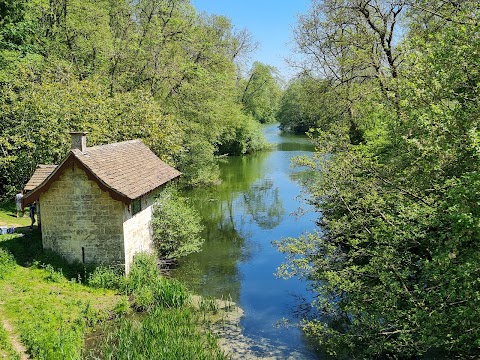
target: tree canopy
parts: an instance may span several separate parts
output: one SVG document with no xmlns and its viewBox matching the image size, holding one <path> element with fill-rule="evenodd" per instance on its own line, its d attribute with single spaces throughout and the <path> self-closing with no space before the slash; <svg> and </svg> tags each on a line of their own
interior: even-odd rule
<svg viewBox="0 0 480 360">
<path fill-rule="evenodd" d="M 242 81 L 243 90 L 241 94 L 241 101 L 244 107 L 244 111 L 248 114 L 252 115 L 255 119 L 261 123 L 271 123 L 276 121 L 275 117 L 281 92 L 280 83 L 278 72 L 274 67 L 257 62 L 254 63 L 247 79 Z"/>
<path fill-rule="evenodd" d="M 218 171 L 214 156 L 225 153 L 242 154 L 264 147 L 258 123 L 239 99 L 238 67 L 255 44 L 247 30 L 235 30 L 228 19 L 222 16 L 198 14 L 188 0 L 141 0 L 133 2 L 125 0 L 8 0 L 0 4 L 0 130 L 0 195 L 4 197 L 23 187 L 38 163 L 58 163 L 68 150 L 68 131 L 88 131 L 88 146 L 140 137 L 160 157 L 184 173 L 184 182 L 191 186 L 216 182 Z"/>
<path fill-rule="evenodd" d="M 318 148 L 314 158 L 298 159 L 298 163 L 314 169 L 316 175 L 306 183 L 306 198 L 319 212 L 319 231 L 294 239 L 284 239 L 278 242 L 278 247 L 288 255 L 289 260 L 279 271 L 286 276 L 296 274 L 310 280 L 318 296 L 315 303 L 316 315 L 306 323 L 306 328 L 336 357 L 372 358 L 377 357 L 410 358 L 425 354 L 462 357 L 478 355 L 480 348 L 480 327 L 477 320 L 480 301 L 480 240 L 479 95 L 479 9 L 476 1 L 436 1 L 314 0 L 308 13 L 300 17 L 296 31 L 298 48 L 306 55 L 305 67 L 312 75 L 309 81 L 330 85 L 315 101 L 300 102 L 297 98 L 307 97 L 303 78 L 291 83 L 280 106 L 299 116 L 293 127 L 312 117 L 310 135 Z M 323 108 L 323 103 L 337 109 L 335 117 L 327 118 L 328 126 L 319 121 Z"/>
</svg>

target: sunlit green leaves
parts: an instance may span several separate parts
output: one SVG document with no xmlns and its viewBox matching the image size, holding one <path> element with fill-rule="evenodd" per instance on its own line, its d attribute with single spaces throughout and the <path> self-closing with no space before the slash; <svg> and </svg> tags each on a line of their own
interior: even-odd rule
<svg viewBox="0 0 480 360">
<path fill-rule="evenodd" d="M 318 208 L 321 231 L 298 239 L 284 239 L 278 247 L 288 255 L 288 263 L 281 269 L 310 279 L 319 296 L 315 304 L 318 311 L 316 320 L 307 322 L 306 328 L 337 357 L 370 358 L 380 356 L 407 358 L 437 351 L 454 353 L 462 357 L 478 353 L 479 327 L 477 323 L 480 289 L 478 260 L 480 256 L 479 237 L 479 166 L 478 156 L 479 80 L 478 57 L 479 50 L 478 3 L 468 1 L 454 4 L 434 1 L 410 6 L 400 50 L 406 52 L 394 81 L 388 78 L 382 83 L 395 85 L 395 99 L 376 86 L 349 87 L 351 104 L 336 102 L 343 112 L 354 110 L 352 118 L 361 126 L 365 140 L 357 144 L 345 140 L 345 133 L 339 126 L 321 127 L 310 132 L 318 150 L 312 160 L 298 162 L 314 169 L 318 175 L 313 182 L 306 183 L 310 202 Z M 344 23 L 352 22 L 341 10 L 344 5 L 351 15 L 352 6 L 374 6 L 373 2 L 326 2 L 340 6 L 328 8 Z M 362 65 L 352 59 L 351 68 Z"/>
<path fill-rule="evenodd" d="M 25 184 L 38 163 L 58 163 L 68 151 L 68 132 L 74 130 L 88 131 L 88 146 L 129 139 L 140 138 L 160 157 L 183 172 L 183 182 L 189 186 L 213 183 L 218 180 L 217 154 L 244 154 L 265 146 L 253 118 L 244 114 L 238 98 L 236 56 L 248 49 L 248 33 L 235 31 L 226 17 L 197 14 L 189 0 L 174 1 L 78 0 L 29 1 L 8 2 L 1 8 L 0 49 L 0 162 L 1 196 L 10 195 Z"/>
<path fill-rule="evenodd" d="M 267 123 L 274 122 L 279 100 L 281 95 L 280 83 L 279 83 L 277 70 L 273 67 L 256 61 L 253 65 L 248 78 L 242 81 L 241 88 L 243 90 L 241 94 L 241 101 L 243 105 L 245 113 L 254 117 L 259 123 Z"/>
<path fill-rule="evenodd" d="M 182 197 L 172 189 L 167 190 L 169 191 L 164 191 L 157 199 L 155 204 L 152 223 L 153 231 L 153 237 L 156 250 L 161 258 L 177 259 L 191 253 L 200 251 L 203 240 L 200 235 L 203 227 L 200 222 L 200 216 L 196 210 L 188 203 L 187 199 Z"/>
</svg>

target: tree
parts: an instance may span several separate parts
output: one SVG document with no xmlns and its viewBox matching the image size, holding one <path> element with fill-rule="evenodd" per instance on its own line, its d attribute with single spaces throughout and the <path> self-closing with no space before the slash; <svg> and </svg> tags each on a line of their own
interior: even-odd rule
<svg viewBox="0 0 480 360">
<path fill-rule="evenodd" d="M 23 186 L 38 163 L 58 163 L 68 150 L 66 133 L 71 130 L 89 130 L 90 145 L 140 137 L 161 157 L 184 173 L 183 180 L 188 187 L 215 183 L 218 179 L 217 154 L 243 154 L 261 148 L 264 143 L 254 119 L 243 114 L 237 91 L 237 61 L 253 47 L 247 32 L 235 32 L 229 20 L 221 16 L 198 15 L 189 0 L 142 0 L 133 2 L 124 0 L 63 0 L 35 1 L 8 1 L 0 4 L 0 108 L 0 154 L 1 180 L 0 197 L 7 197 Z"/>
<path fill-rule="evenodd" d="M 315 170 L 317 175 L 306 183 L 308 199 L 321 214 L 318 221 L 322 230 L 297 239 L 284 239 L 277 244 L 290 258 L 281 271 L 283 275 L 296 274 L 309 279 L 318 296 L 316 302 L 317 316 L 306 323 L 306 329 L 316 336 L 327 349 L 339 357 L 355 357 L 369 358 L 381 356 L 407 358 L 439 350 L 449 355 L 465 357 L 479 352 L 480 328 L 476 321 L 480 290 L 478 262 L 480 228 L 478 206 L 480 192 L 478 150 L 478 67 L 475 60 L 479 45 L 477 16 L 478 9 L 473 2 L 458 2 L 438 8 L 421 3 L 424 18 L 428 14 L 436 16 L 427 23 L 433 26 L 420 31 L 413 20 L 418 16 L 419 6 L 410 14 L 412 23 L 403 40 L 404 61 L 397 69 L 394 100 L 386 97 L 380 85 L 377 95 L 361 100 L 366 121 L 363 143 L 353 144 L 345 132 L 337 132 L 336 126 L 321 132 L 314 139 L 318 152 L 313 159 L 298 160 Z"/>
<path fill-rule="evenodd" d="M 244 80 L 243 91 L 241 95 L 241 101 L 244 107 L 244 112 L 254 117 L 259 123 L 265 123 L 274 122 L 279 100 L 281 95 L 281 91 L 279 83 L 277 70 L 274 67 L 257 62 L 256 61 L 253 65 L 250 73 L 248 79 Z"/>
<path fill-rule="evenodd" d="M 356 104 L 360 103 L 370 96 L 375 88 L 379 88 L 384 98 L 384 105 L 391 105 L 398 111 L 398 97 L 394 81 L 398 76 L 398 70 L 403 54 L 399 49 L 397 42 L 398 37 L 401 32 L 400 21 L 405 11 L 404 1 L 350 0 L 346 1 L 330 0 L 314 0 L 307 14 L 300 16 L 294 34 L 299 53 L 305 54 L 305 66 L 307 70 L 331 82 L 336 94 L 335 98 L 346 104 L 343 108 L 344 115 L 349 126 L 348 131 L 352 137 L 352 143 L 359 143 L 363 141 L 362 126 L 362 119 L 356 112 Z"/>
<path fill-rule="evenodd" d="M 177 193 L 171 189 L 162 192 L 156 201 L 152 221 L 154 244 L 161 258 L 176 259 L 200 250 L 204 240 L 200 236 L 202 227 L 199 213 L 189 204 L 186 198 L 182 197 Z"/>
<path fill-rule="evenodd" d="M 336 96 L 336 89 L 334 89 L 328 80 L 315 78 L 311 75 L 302 75 L 291 81 L 282 96 L 276 117 L 280 124 L 280 129 L 303 134 L 311 129 L 320 128 L 325 130 L 333 124 L 337 123 L 337 125 L 345 118 L 342 113 L 342 104 Z"/>
</svg>

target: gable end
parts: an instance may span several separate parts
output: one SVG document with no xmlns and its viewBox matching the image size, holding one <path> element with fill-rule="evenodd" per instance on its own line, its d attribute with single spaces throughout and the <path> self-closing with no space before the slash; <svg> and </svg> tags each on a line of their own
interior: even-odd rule
<svg viewBox="0 0 480 360">
<path fill-rule="evenodd" d="M 102 190 L 109 193 L 110 197 L 114 199 L 122 202 L 128 206 L 133 200 L 117 191 L 116 191 L 105 184 L 86 166 L 71 152 L 63 162 L 53 171 L 51 175 L 44 180 L 40 185 L 30 192 L 26 194 L 22 200 L 24 205 L 31 203 L 34 201 L 38 201 L 41 193 L 46 192 L 50 187 L 61 175 L 65 171 L 74 171 L 75 166 L 76 166 L 86 172 L 88 178 L 96 183 L 99 187 Z"/>
</svg>

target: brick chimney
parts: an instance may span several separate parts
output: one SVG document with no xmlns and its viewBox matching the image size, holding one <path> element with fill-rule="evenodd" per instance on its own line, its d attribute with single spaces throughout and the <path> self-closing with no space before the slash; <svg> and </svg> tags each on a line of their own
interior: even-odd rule
<svg viewBox="0 0 480 360">
<path fill-rule="evenodd" d="M 86 138 L 87 132 L 70 132 L 71 138 L 71 149 L 77 149 L 81 151 L 83 153 L 85 152 L 87 147 L 86 144 Z"/>
</svg>

